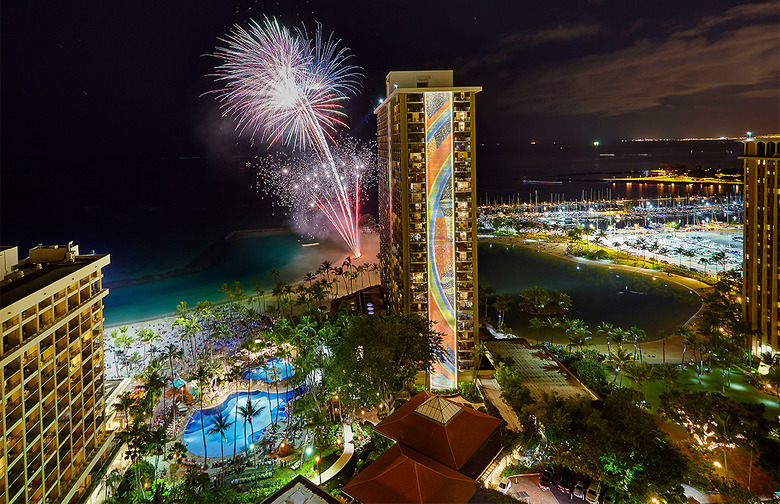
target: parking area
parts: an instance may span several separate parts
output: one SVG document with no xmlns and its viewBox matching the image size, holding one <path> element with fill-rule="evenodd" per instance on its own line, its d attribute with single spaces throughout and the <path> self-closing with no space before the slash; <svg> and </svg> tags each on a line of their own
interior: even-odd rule
<svg viewBox="0 0 780 504">
<path fill-rule="evenodd" d="M 510 485 L 506 494 L 516 499 L 532 504 L 587 504 L 585 500 L 571 496 L 569 494 L 559 491 L 557 487 L 558 479 L 557 475 L 553 480 L 553 484 L 548 491 L 542 490 L 539 486 L 540 473 L 533 474 L 519 475 L 510 477 Z"/>
</svg>

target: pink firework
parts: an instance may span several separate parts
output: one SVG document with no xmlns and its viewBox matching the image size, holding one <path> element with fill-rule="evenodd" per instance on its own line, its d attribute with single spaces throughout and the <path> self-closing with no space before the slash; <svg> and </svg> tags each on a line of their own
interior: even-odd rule
<svg viewBox="0 0 780 504">
<path fill-rule="evenodd" d="M 325 39 L 319 24 L 312 40 L 303 28 L 292 32 L 273 19 L 266 18 L 262 26 L 253 21 L 247 30 L 237 25 L 224 40 L 226 47 L 218 47 L 214 55 L 224 62 L 216 68 L 216 79 L 224 84 L 224 88 L 217 92 L 225 113 L 234 118 L 238 132 L 248 131 L 252 136 L 258 135 L 270 144 L 281 142 L 296 149 L 305 150 L 312 146 L 329 173 L 331 191 L 313 203 L 323 212 L 356 255 L 360 255 L 359 233 L 357 228 L 359 196 L 352 194 L 352 186 L 337 167 L 329 143 L 339 127 L 345 127 L 343 107 L 348 95 L 356 92 L 359 78 L 359 69 L 347 62 L 350 56 L 347 50 L 338 46 L 338 41 L 329 36 Z M 354 187 L 359 189 L 359 181 Z"/>
</svg>

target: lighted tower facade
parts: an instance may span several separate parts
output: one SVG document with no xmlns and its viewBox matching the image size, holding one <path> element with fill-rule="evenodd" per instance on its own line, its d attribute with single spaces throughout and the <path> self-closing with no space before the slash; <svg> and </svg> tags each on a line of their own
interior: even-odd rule
<svg viewBox="0 0 780 504">
<path fill-rule="evenodd" d="M 79 255 L 78 246 L 69 244 L 65 246 L 34 247 L 26 260 L 18 261 L 17 247 L 0 247 L 0 260 L 4 274 L 0 282 L 0 307 L 2 323 L 2 341 L 0 345 L 0 376 L 2 404 L 0 423 L 0 504 L 45 503 L 73 503 L 78 501 L 90 484 L 91 478 L 111 452 L 113 433 L 106 430 L 103 342 L 103 298 L 109 293 L 102 285 L 102 268 L 110 264 L 108 254 Z"/>
<path fill-rule="evenodd" d="M 376 110 L 378 130 L 379 180 L 380 260 L 382 284 L 389 310 L 420 314 L 435 322 L 435 329 L 443 333 L 446 354 L 429 376 L 429 386 L 434 389 L 456 388 L 458 382 L 473 379 L 473 351 L 478 325 L 475 144 L 475 96 L 482 87 L 453 87 L 452 71 L 390 72 L 386 79 L 386 98 Z"/>
<path fill-rule="evenodd" d="M 744 154 L 740 157 L 744 162 L 744 221 L 743 310 L 745 317 L 759 333 L 751 341 L 751 349 L 755 354 L 779 350 L 780 321 L 778 305 L 780 301 L 780 257 L 778 247 L 778 229 L 780 190 L 778 163 L 780 159 L 780 137 L 756 137 L 744 140 Z"/>
</svg>

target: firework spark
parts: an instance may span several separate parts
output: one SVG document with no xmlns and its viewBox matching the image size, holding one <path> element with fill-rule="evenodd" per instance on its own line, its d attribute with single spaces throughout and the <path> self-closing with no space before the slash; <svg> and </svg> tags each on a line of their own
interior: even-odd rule
<svg viewBox="0 0 780 504">
<path fill-rule="evenodd" d="M 347 138 L 337 142 L 331 149 L 333 167 L 329 165 L 314 155 L 305 153 L 292 156 L 278 154 L 260 159 L 258 164 L 257 189 L 277 199 L 279 204 L 290 209 L 295 220 L 302 228 L 311 229 L 318 226 L 316 215 L 321 214 L 353 251 L 359 256 L 358 233 L 353 233 L 357 228 L 357 216 L 353 221 L 333 202 L 341 199 L 336 195 L 345 192 L 348 196 L 347 205 L 358 217 L 362 193 L 375 182 L 375 145 L 364 145 L 353 139 Z"/>
<path fill-rule="evenodd" d="M 217 48 L 215 56 L 224 62 L 216 68 L 216 78 L 226 86 L 218 94 L 226 114 L 235 118 L 238 132 L 248 131 L 253 137 L 258 134 L 271 145 L 280 141 L 296 149 L 305 150 L 311 145 L 325 164 L 324 170 L 328 170 L 333 190 L 327 199 L 315 200 L 315 205 L 332 221 L 344 224 L 336 228 L 356 255 L 360 256 L 359 235 L 357 227 L 359 198 L 352 196 L 346 179 L 337 167 L 328 142 L 339 127 L 345 127 L 343 107 L 348 95 L 357 92 L 359 69 L 347 63 L 351 55 L 330 35 L 325 39 L 319 24 L 312 40 L 304 28 L 292 32 L 273 19 L 266 18 L 263 26 L 253 21 L 247 30 L 237 25 L 223 41 L 227 46 Z"/>
</svg>

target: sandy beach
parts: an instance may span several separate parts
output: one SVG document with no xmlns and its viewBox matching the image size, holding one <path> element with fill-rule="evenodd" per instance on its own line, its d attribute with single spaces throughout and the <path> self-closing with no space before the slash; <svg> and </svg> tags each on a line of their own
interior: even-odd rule
<svg viewBox="0 0 780 504">
<path fill-rule="evenodd" d="M 173 313 L 151 319 L 107 326 L 104 327 L 105 341 L 105 366 L 107 379 L 116 379 L 122 376 L 122 370 L 118 368 L 111 333 L 123 326 L 127 327 L 127 333 L 134 337 L 141 330 L 150 329 L 162 336 L 162 340 L 153 345 L 159 352 L 170 344 L 181 345 L 181 341 L 172 327 L 176 317 Z M 362 256 L 356 259 L 349 252 L 338 255 L 327 253 L 322 254 L 321 261 L 330 261 L 333 268 L 341 266 L 349 256 L 353 265 L 364 265 L 378 262 L 377 255 L 379 251 L 379 235 L 375 233 L 363 233 L 361 241 Z M 365 271 L 352 283 L 355 289 L 378 283 L 379 279 L 379 273 Z M 140 344 L 136 344 L 128 350 L 130 354 L 136 351 L 140 354 L 151 352 L 151 346 L 144 347 Z M 337 282 L 335 296 L 344 295 L 344 286 L 342 282 Z M 275 300 L 270 293 L 266 293 L 263 298 L 265 302 L 270 303 Z M 291 285 L 298 285 L 304 282 L 303 278 Z M 218 306 L 226 302 L 213 303 Z"/>
<path fill-rule="evenodd" d="M 696 293 L 701 297 L 710 287 L 703 282 L 677 275 L 671 275 L 631 266 L 606 264 L 572 256 L 566 253 L 566 243 L 551 243 L 528 241 L 523 238 L 507 237 L 483 237 L 480 241 L 524 247 L 544 253 L 560 257 L 570 261 L 595 264 L 605 268 L 628 271 L 653 277 L 663 275 L 665 281 L 676 283 Z M 164 338 L 155 345 L 159 351 L 169 344 L 180 344 L 180 340 L 173 330 L 174 314 L 153 319 L 106 327 L 106 375 L 108 379 L 117 378 L 120 374 L 116 364 L 110 333 L 122 325 L 128 326 L 128 334 L 134 335 L 142 329 L 152 329 Z M 377 256 L 379 249 L 379 235 L 375 233 L 362 234 L 362 256 L 356 259 L 349 254 L 345 254 L 335 257 L 331 254 L 324 254 L 321 261 L 330 261 L 333 267 L 341 266 L 348 257 L 352 257 L 352 265 L 363 265 L 378 262 Z M 644 343 L 642 349 L 644 358 L 650 362 L 662 362 L 663 358 L 664 345 L 661 340 Z M 679 362 L 682 357 L 682 343 L 680 335 L 667 338 L 665 345 L 666 361 Z M 379 283 L 379 272 L 364 272 L 353 283 L 354 289 Z M 701 308 L 687 321 L 686 325 L 695 331 L 700 320 Z M 336 297 L 345 294 L 344 283 L 339 281 L 336 285 Z M 596 344 L 591 347 L 603 353 L 607 352 L 607 344 Z M 268 292 L 263 298 L 269 303 L 273 301 L 273 297 Z M 129 352 L 137 351 L 143 353 L 142 345 L 139 344 Z M 301 280 L 293 285 L 305 282 Z M 151 350 L 147 346 L 146 353 Z"/>
</svg>

